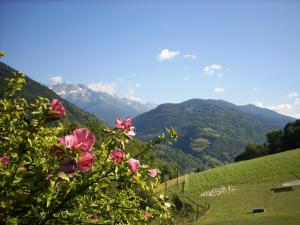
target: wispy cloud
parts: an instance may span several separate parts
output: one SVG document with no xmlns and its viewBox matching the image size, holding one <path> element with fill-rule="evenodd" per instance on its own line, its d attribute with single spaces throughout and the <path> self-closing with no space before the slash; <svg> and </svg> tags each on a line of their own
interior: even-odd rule
<svg viewBox="0 0 300 225">
<path fill-rule="evenodd" d="M 181 53 L 178 51 L 174 51 L 167 49 L 165 49 L 163 50 L 158 54 L 157 59 L 157 60 L 161 62 L 166 60 L 170 60 L 174 58 L 175 57 Z"/>
<path fill-rule="evenodd" d="M 54 77 L 50 77 L 49 80 L 52 82 L 50 83 L 56 85 L 57 84 L 61 84 L 63 82 L 63 78 L 60 76 L 52 76 Z"/>
<path fill-rule="evenodd" d="M 224 92 L 225 89 L 220 87 L 216 87 L 213 89 L 214 93 L 219 93 Z"/>
<path fill-rule="evenodd" d="M 257 107 L 264 108 L 264 104 L 261 102 L 256 102 L 254 103 Z"/>
<path fill-rule="evenodd" d="M 116 90 L 116 83 L 114 82 L 108 83 L 101 82 L 97 83 L 92 83 L 88 85 L 88 88 L 92 90 L 93 91 L 98 92 L 102 92 L 112 95 L 114 95 Z"/>
<path fill-rule="evenodd" d="M 208 76 L 212 76 L 216 74 L 222 70 L 223 68 L 223 66 L 219 64 L 212 64 L 208 66 L 205 66 L 203 70 L 203 75 Z"/>
<path fill-rule="evenodd" d="M 140 102 L 142 101 L 141 98 L 137 97 L 136 94 L 135 90 L 131 88 L 128 88 L 126 95 L 125 93 L 125 98 L 126 98 L 132 101 L 136 101 Z"/>
<path fill-rule="evenodd" d="M 300 105 L 300 98 L 298 93 L 296 92 L 290 92 L 289 94 L 288 92 L 287 98 L 291 101 L 292 101 L 295 106 L 296 106 Z"/>
<path fill-rule="evenodd" d="M 187 54 L 183 55 L 183 57 L 188 59 L 195 60 L 197 59 L 197 56 L 194 54 Z"/>
<path fill-rule="evenodd" d="M 289 111 L 293 109 L 293 106 L 289 104 L 285 103 L 276 105 L 268 106 L 269 109 L 276 111 Z"/>
<path fill-rule="evenodd" d="M 293 99 L 298 97 L 298 93 L 294 92 L 290 92 L 290 94 L 289 92 L 287 96 L 289 99 Z"/>
<path fill-rule="evenodd" d="M 300 118 L 300 114 L 294 106 L 288 103 L 284 103 L 273 105 L 265 105 L 264 103 L 260 102 L 256 102 L 255 105 L 262 108 L 266 108 L 277 112 L 284 115 L 290 116 L 296 118 Z"/>
</svg>

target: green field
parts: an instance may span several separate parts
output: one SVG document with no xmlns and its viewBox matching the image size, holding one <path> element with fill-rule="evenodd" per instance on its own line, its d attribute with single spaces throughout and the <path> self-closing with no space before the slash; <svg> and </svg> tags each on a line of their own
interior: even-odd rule
<svg viewBox="0 0 300 225">
<path fill-rule="evenodd" d="M 170 197 L 174 195 L 178 196 L 182 203 L 186 205 L 174 213 L 177 224 L 222 225 L 295 225 L 300 224 L 300 186 L 292 186 L 292 191 L 272 192 L 271 188 L 281 188 L 283 182 L 300 179 L 300 149 L 299 149 L 251 160 L 235 163 L 198 173 L 185 176 L 180 178 L 178 188 L 176 180 L 168 182 L 167 192 Z M 264 207 L 265 213 L 252 213 L 252 209 L 257 207 Z M 207 193 L 212 195 L 214 187 L 217 193 L 214 197 L 201 196 L 201 193 Z M 222 192 L 222 186 L 231 187 L 232 192 L 228 191 Z M 161 192 L 165 187 L 162 183 Z M 206 206 L 209 210 L 203 210 Z"/>
</svg>

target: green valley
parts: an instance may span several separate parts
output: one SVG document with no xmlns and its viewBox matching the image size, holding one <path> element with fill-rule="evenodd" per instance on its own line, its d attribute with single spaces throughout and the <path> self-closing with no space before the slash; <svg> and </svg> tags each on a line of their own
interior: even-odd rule
<svg viewBox="0 0 300 225">
<path fill-rule="evenodd" d="M 169 103 L 160 105 L 156 108 L 140 115 L 135 118 L 135 125 L 137 129 L 138 138 L 145 140 L 149 140 L 153 138 L 163 131 L 165 127 L 174 127 L 178 132 L 178 142 L 174 144 L 174 148 L 182 150 L 186 154 L 195 157 L 199 163 L 195 166 L 191 165 L 189 169 L 191 171 L 201 170 L 205 168 L 210 168 L 226 164 L 233 161 L 234 157 L 244 151 L 245 147 L 248 143 L 263 143 L 265 140 L 265 134 L 271 130 L 283 128 L 289 122 L 295 119 L 277 113 L 273 111 L 250 105 L 246 106 L 238 106 L 222 100 L 212 100 L 192 99 L 181 103 L 175 104 Z"/>
<path fill-rule="evenodd" d="M 295 225 L 300 224 L 300 188 L 299 184 L 300 172 L 300 149 L 289 151 L 242 162 L 230 164 L 210 170 L 181 177 L 178 188 L 176 184 L 176 179 L 167 183 L 168 188 L 167 191 L 168 195 L 174 199 L 175 204 L 174 211 L 177 224 L 212 225 L 280 225 L 284 224 Z M 258 207 L 264 208 L 265 212 L 261 213 L 252 213 L 252 210 Z M 289 184 L 288 181 L 297 181 L 298 185 Z M 164 191 L 164 184 L 162 184 L 160 191 Z"/>
</svg>

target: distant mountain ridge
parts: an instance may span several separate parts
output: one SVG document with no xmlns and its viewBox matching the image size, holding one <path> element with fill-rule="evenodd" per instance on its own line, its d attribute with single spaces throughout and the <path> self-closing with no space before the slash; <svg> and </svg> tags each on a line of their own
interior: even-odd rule
<svg viewBox="0 0 300 225">
<path fill-rule="evenodd" d="M 114 122 L 117 117 L 125 117 L 129 116 L 134 117 L 149 110 L 153 109 L 156 105 L 150 103 L 144 104 L 140 102 L 131 100 L 127 98 L 120 98 L 116 96 L 111 95 L 104 92 L 97 92 L 93 91 L 86 86 L 82 84 L 69 84 L 63 83 L 61 84 L 51 85 L 47 86 L 62 97 L 76 105 L 81 108 L 91 113 L 111 126 L 114 126 Z"/>
<path fill-rule="evenodd" d="M 253 104 L 240 105 L 236 105 L 232 103 L 222 100 L 208 99 L 206 100 L 202 100 L 211 104 L 222 107 L 227 108 L 231 108 L 236 109 L 243 112 L 263 117 L 264 119 L 269 120 L 272 122 L 276 121 L 276 124 L 283 127 L 288 122 L 295 120 L 295 118 L 277 113 L 278 112 L 265 108 L 259 107 Z M 193 103 L 191 102 L 196 102 L 203 99 L 191 99 L 184 102 L 186 102 Z"/>
<path fill-rule="evenodd" d="M 157 149 L 155 154 L 162 160 L 170 163 L 174 163 L 178 162 L 183 171 L 187 172 L 191 170 L 219 165 L 232 161 L 234 157 L 242 152 L 246 143 L 250 142 L 261 143 L 265 141 L 265 134 L 272 129 L 277 129 L 282 128 L 286 123 L 294 120 L 293 118 L 281 115 L 270 110 L 257 107 L 253 105 L 239 106 L 233 104 L 222 100 L 209 100 L 193 99 L 177 104 L 163 104 L 149 111 L 138 116 L 134 120 L 134 124 L 137 129 L 137 137 L 147 141 L 155 137 L 163 131 L 165 127 L 175 127 L 179 132 L 179 140 L 174 146 L 175 148 L 165 146 Z M 34 99 L 38 96 L 44 96 L 50 99 L 56 98 L 62 101 L 67 111 L 67 120 L 90 128 L 92 132 L 98 135 L 101 141 L 100 127 L 107 126 L 101 121 L 89 113 L 84 112 L 80 108 L 88 111 L 86 105 L 95 106 L 97 110 L 104 111 L 107 104 L 108 110 L 105 112 L 110 115 L 113 122 L 116 117 L 123 117 L 131 115 L 132 109 L 128 111 L 121 111 L 125 114 L 121 115 L 117 104 L 122 104 L 121 110 L 127 109 L 131 105 L 140 106 L 125 99 L 117 98 L 105 93 L 95 93 L 83 85 L 79 85 L 59 84 L 67 86 L 56 90 L 60 94 L 70 95 L 74 101 L 81 101 L 82 107 L 78 104 L 74 105 L 67 101 L 45 86 L 27 77 L 26 78 L 27 82 L 25 90 L 20 94 L 30 100 Z M 0 61 L 0 74 L 2 78 L 15 70 Z M 114 108 L 109 106 L 117 107 L 115 114 L 111 113 Z M 4 83 L 0 78 L 0 89 Z M 99 99 L 105 102 L 99 106 Z"/>
<path fill-rule="evenodd" d="M 275 120 L 283 126 L 286 125 L 287 121 L 290 120 L 292 121 L 296 119 L 294 118 L 289 116 L 283 115 L 269 109 L 259 107 L 253 104 L 247 104 L 249 105 L 245 105 L 239 106 L 239 109 L 242 111 L 256 115 L 258 115 L 263 117 L 266 119 Z"/>
<path fill-rule="evenodd" d="M 173 127 L 177 129 L 179 133 L 178 142 L 173 146 L 201 160 L 207 167 L 219 165 L 233 161 L 234 156 L 242 152 L 246 144 L 251 142 L 258 143 L 264 142 L 266 133 L 274 129 L 280 129 L 289 122 L 293 121 L 294 118 L 284 116 L 270 110 L 260 108 L 253 105 L 239 106 L 233 104 L 222 100 L 210 100 L 192 99 L 181 103 L 175 104 L 168 103 L 160 105 L 156 108 L 138 116 L 135 119 L 135 125 L 137 129 L 137 134 L 140 139 L 145 140 L 151 139 L 162 131 L 166 127 Z"/>
</svg>

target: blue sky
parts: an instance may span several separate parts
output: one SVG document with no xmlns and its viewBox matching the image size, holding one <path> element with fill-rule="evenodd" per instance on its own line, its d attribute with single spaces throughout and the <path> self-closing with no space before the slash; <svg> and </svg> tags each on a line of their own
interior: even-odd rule
<svg viewBox="0 0 300 225">
<path fill-rule="evenodd" d="M 79 83 L 89 85 L 92 89 L 142 101 L 156 103 L 179 102 L 193 98 L 210 99 L 222 99 L 237 104 L 254 103 L 300 119 L 300 1 L 216 1 L 203 1 L 199 0 L 175 1 L 168 0 L 156 1 L 78 1 L 27 1 L 1 0 L 0 5 L 0 49 L 5 51 L 6 55 L 3 61 L 13 67 L 22 71 L 35 80 L 45 84 L 56 82 Z"/>
</svg>

